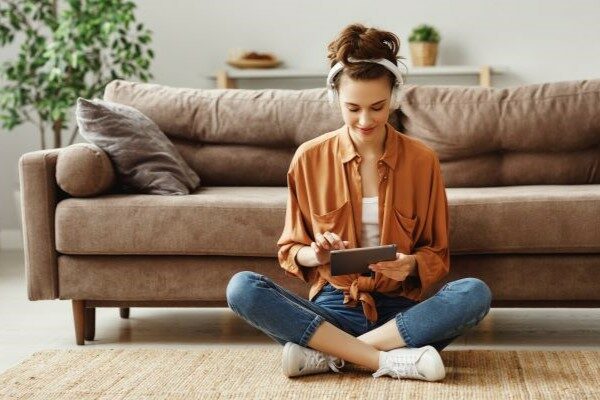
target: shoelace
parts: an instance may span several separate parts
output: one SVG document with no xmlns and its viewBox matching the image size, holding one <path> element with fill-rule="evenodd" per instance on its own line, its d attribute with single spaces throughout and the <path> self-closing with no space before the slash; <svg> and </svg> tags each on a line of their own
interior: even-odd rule
<svg viewBox="0 0 600 400">
<path fill-rule="evenodd" d="M 386 364 L 384 367 L 379 368 L 376 372 L 371 375 L 375 378 L 388 374 L 393 377 L 399 379 L 402 377 L 424 377 L 418 370 L 416 364 L 422 353 L 421 354 L 397 355 L 392 356 L 388 354 Z"/>
<path fill-rule="evenodd" d="M 308 369 L 310 371 L 318 371 L 326 365 L 334 371 L 339 373 L 341 368 L 345 365 L 345 361 L 336 357 L 325 354 L 319 351 L 313 350 L 312 349 L 308 351 L 305 351 L 306 359 L 306 364 L 305 369 Z M 340 361 L 338 366 L 335 362 L 336 359 Z"/>
</svg>

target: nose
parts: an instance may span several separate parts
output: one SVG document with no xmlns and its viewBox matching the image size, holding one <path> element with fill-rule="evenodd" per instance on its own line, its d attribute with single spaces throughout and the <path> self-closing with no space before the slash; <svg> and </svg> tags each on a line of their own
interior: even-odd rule
<svg viewBox="0 0 600 400">
<path fill-rule="evenodd" d="M 368 113 L 361 113 L 359 117 L 359 125 L 362 127 L 370 127 L 372 124 L 373 119 L 372 119 Z"/>
</svg>

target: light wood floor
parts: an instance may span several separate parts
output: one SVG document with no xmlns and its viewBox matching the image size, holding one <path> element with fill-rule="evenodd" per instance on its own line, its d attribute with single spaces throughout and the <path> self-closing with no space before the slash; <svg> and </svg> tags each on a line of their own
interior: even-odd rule
<svg viewBox="0 0 600 400">
<path fill-rule="evenodd" d="M 118 308 L 98 308 L 96 312 L 96 340 L 81 346 L 76 346 L 75 341 L 71 302 L 58 300 L 28 301 L 22 251 L 2 251 L 0 255 L 0 372 L 17 364 L 34 352 L 45 349 L 62 349 L 146 347 L 193 349 L 217 345 L 266 346 L 281 346 L 266 335 L 246 323 L 227 308 L 132 308 L 130 319 L 120 319 Z M 572 349 L 600 349 L 600 309 L 580 309 L 493 308 L 480 324 L 448 346 L 444 351 L 467 349 L 549 349 L 553 350 Z"/>
</svg>

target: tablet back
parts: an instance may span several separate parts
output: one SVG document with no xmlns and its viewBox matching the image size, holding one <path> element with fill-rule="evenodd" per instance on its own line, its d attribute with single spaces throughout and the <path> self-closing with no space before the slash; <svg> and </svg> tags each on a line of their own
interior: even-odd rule
<svg viewBox="0 0 600 400">
<path fill-rule="evenodd" d="M 359 273 L 365 275 L 371 275 L 371 271 L 368 267 L 369 264 L 375 263 L 381 261 L 390 261 L 396 259 L 396 244 L 388 245 L 338 250 L 331 250 L 330 255 L 331 276 L 335 276 L 355 273 Z"/>
</svg>

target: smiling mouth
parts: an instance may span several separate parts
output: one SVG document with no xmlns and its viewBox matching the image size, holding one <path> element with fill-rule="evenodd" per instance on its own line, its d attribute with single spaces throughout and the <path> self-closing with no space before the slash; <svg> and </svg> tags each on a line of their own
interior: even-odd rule
<svg viewBox="0 0 600 400">
<path fill-rule="evenodd" d="M 361 128 L 357 128 L 361 131 L 364 132 L 369 132 L 373 130 L 375 128 L 373 127 L 371 128 L 365 129 Z"/>
</svg>

